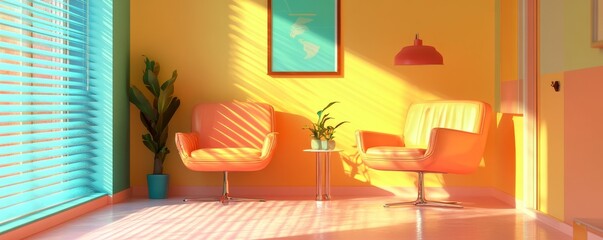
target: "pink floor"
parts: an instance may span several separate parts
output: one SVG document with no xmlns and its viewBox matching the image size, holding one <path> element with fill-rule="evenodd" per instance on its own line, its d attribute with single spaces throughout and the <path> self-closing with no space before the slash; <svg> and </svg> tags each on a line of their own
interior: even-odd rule
<svg viewBox="0 0 603 240">
<path fill-rule="evenodd" d="M 235 239 L 367 239 L 371 240 L 386 239 L 571 239 L 571 237 L 527 215 L 522 211 L 491 198 L 474 198 L 463 199 L 465 208 L 461 209 L 437 208 L 419 208 L 410 206 L 383 208 L 382 203 L 402 200 L 394 197 L 376 197 L 372 198 L 352 198 L 318 202 L 311 200 L 270 200 L 265 202 L 232 203 L 226 207 L 216 202 L 193 202 L 183 203 L 180 198 L 161 200 L 133 199 L 127 202 L 109 206 L 34 236 L 29 239 Z"/>
</svg>

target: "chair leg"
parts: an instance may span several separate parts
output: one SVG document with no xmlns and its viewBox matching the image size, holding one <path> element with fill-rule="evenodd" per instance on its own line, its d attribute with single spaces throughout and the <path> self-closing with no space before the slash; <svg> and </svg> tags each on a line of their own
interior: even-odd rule
<svg viewBox="0 0 603 240">
<path fill-rule="evenodd" d="M 223 188 L 222 195 L 218 198 L 200 198 L 184 199 L 185 202 L 192 201 L 210 202 L 217 201 L 221 202 L 224 205 L 228 205 L 229 202 L 265 202 L 265 199 L 261 199 L 241 198 L 231 197 L 229 191 L 229 189 L 228 172 L 225 171 L 223 176 Z"/>
<path fill-rule="evenodd" d="M 403 205 L 428 206 L 435 207 L 441 207 L 460 208 L 464 207 L 458 202 L 450 201 L 429 201 L 425 199 L 424 182 L 424 172 L 418 172 L 418 192 L 417 199 L 413 201 L 405 202 L 389 203 L 384 205 L 384 207 L 387 207 Z"/>
</svg>

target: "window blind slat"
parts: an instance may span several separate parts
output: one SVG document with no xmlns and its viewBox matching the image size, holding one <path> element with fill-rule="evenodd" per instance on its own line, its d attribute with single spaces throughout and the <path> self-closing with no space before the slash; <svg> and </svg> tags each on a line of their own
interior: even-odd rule
<svg viewBox="0 0 603 240">
<path fill-rule="evenodd" d="M 47 9 L 62 13 L 63 14 L 69 14 L 70 19 L 74 19 L 79 22 L 85 17 L 81 15 L 84 13 L 83 8 L 79 8 L 74 5 L 70 6 L 68 10 L 63 7 L 69 4 L 68 3 L 59 1 L 55 1 L 55 3 L 60 3 L 59 7 L 46 3 L 42 1 L 35 1 L 36 5 L 38 6 L 42 6 Z M 29 0 L 29 2 L 34 2 L 30 0 Z"/>
<path fill-rule="evenodd" d="M 16 125 L 0 126 L 0 134 L 5 134 L 25 132 L 47 131 L 52 130 L 67 129 L 80 128 L 84 129 L 93 126 L 90 123 L 81 121 L 77 121 L 73 122 L 66 122 L 50 123 L 38 124 L 20 125 Z"/>
<path fill-rule="evenodd" d="M 0 102 L 13 102 L 16 98 L 20 98 L 24 102 L 58 102 L 67 103 L 76 102 L 74 103 L 83 102 L 93 102 L 97 101 L 91 96 L 73 95 L 66 95 L 60 94 L 54 95 L 50 95 L 34 94 L 30 95 L 8 94 L 2 94 L 0 97 Z"/>
<path fill-rule="evenodd" d="M 72 138 L 64 138 L 60 140 L 54 140 L 44 141 L 29 143 L 24 143 L 17 145 L 15 145 L 1 149 L 0 150 L 3 154 L 17 154 L 25 152 L 35 152 L 40 151 L 51 150 L 54 148 L 61 147 L 76 146 L 89 144 L 89 143 L 94 141 L 94 139 L 90 137 L 74 137 Z"/>
<path fill-rule="evenodd" d="M 22 76 L 0 75 L 0 81 L 7 81 L 22 84 L 47 84 L 58 85 L 68 87 L 66 86 L 88 87 L 88 86 L 92 87 L 92 84 L 88 85 L 86 81 L 73 81 L 73 78 L 70 79 L 70 81 L 61 80 L 51 81 L 49 79 L 45 78 L 34 77 Z M 4 84 L 0 83 L 0 86 L 5 85 L 15 85 L 13 84 Z M 82 80 L 86 80 L 83 77 Z"/>
<path fill-rule="evenodd" d="M 56 149 L 42 152 L 35 152 L 25 153 L 17 155 L 0 157 L 0 165 L 5 165 L 18 164 L 22 162 L 25 162 L 38 159 L 42 159 L 57 158 L 65 155 L 87 153 L 93 150 L 88 146 L 84 146 L 78 145 L 80 146 L 71 146 L 60 149 Z"/>
<path fill-rule="evenodd" d="M 59 77 L 65 77 L 84 78 L 85 76 L 83 72 L 77 72 L 61 70 L 56 70 L 47 68 L 33 67 L 21 65 L 2 63 L 0 61 L 0 70 L 13 71 L 18 71 L 23 73 L 34 74 L 49 75 L 53 75 Z"/>
<path fill-rule="evenodd" d="M 31 114 L 24 115 L 26 114 L 16 115 L 8 115 L 0 117 L 0 123 L 16 123 L 24 121 L 33 121 L 52 120 L 57 119 L 72 120 L 87 119 L 93 116 L 89 114 L 85 113 L 70 113 L 65 113 L 41 114 Z M 14 141 L 20 141 L 19 139 Z M 0 144 L 2 143 L 0 139 Z"/>
<path fill-rule="evenodd" d="M 54 32 L 53 36 L 59 36 L 64 37 L 65 35 L 69 35 L 75 38 L 85 38 L 86 34 L 85 32 L 80 31 L 45 21 L 34 18 L 27 15 L 23 15 L 18 12 L 7 10 L 9 9 L 0 8 L 0 13 L 20 20 L 18 24 L 28 24 L 28 26 L 34 25 L 31 23 L 36 23 L 36 27 L 31 27 L 36 29 L 40 29 L 40 31 L 49 31 Z M 29 29 L 22 29 L 25 30 L 31 30 Z M 36 32 L 35 30 L 31 32 Z"/>
<path fill-rule="evenodd" d="M 82 161 L 89 161 L 95 158 L 95 155 L 92 153 L 81 153 L 79 154 L 72 154 L 72 155 L 42 160 L 33 160 L 28 162 L 24 162 L 17 164 L 7 164 L 0 168 L 0 177 L 2 177 L 19 172 L 29 171 L 32 169 L 41 169 L 63 164 L 74 163 Z"/>
<path fill-rule="evenodd" d="M 3 30 L 0 30 L 0 37 L 3 37 L 8 40 L 13 39 L 22 43 L 31 44 L 35 48 L 47 47 L 55 49 L 68 50 L 78 53 L 84 53 L 85 49 L 80 48 L 75 45 L 62 44 L 59 42 L 67 42 L 66 39 L 56 38 L 55 37 L 55 41 L 50 41 L 37 37 L 22 36 L 20 33 Z"/>
<path fill-rule="evenodd" d="M 15 175 L 4 177 L 2 183 L 0 183 L 0 200 L 3 204 L 10 205 L 10 202 L 2 202 L 11 196 L 18 196 L 24 189 L 28 189 L 33 192 L 37 191 L 41 188 L 57 185 L 58 188 L 61 184 L 61 182 L 72 180 L 78 178 L 85 178 L 93 172 L 88 169 L 93 165 L 90 161 L 83 161 L 85 162 L 80 162 L 55 166 L 47 168 L 30 170 Z"/>
<path fill-rule="evenodd" d="M 21 64 L 25 63 L 26 64 L 36 64 L 51 67 L 67 68 L 71 70 L 85 70 L 87 69 L 83 66 L 56 61 L 52 61 L 27 57 L 18 55 L 0 53 L 0 59 L 4 59 L 10 61 L 17 61 L 21 63 Z M 82 48 L 79 50 L 83 52 Z"/>
<path fill-rule="evenodd" d="M 42 169 L 26 171 L 16 175 L 5 177 L 0 185 L 0 201 L 1 205 L 9 205 L 14 204 L 20 199 L 28 200 L 27 197 L 19 197 L 20 193 L 25 189 L 30 189 L 31 192 L 38 192 L 42 188 L 47 188 L 46 191 L 55 187 L 60 187 L 62 182 L 80 178 L 85 178 L 93 172 L 88 169 L 93 165 L 89 160 L 84 162 L 80 162 L 56 166 Z"/>
<path fill-rule="evenodd" d="M 33 133 L 4 136 L 0 137 L 0 145 L 5 145 L 11 143 L 23 142 L 38 141 L 55 137 L 57 136 L 57 132 L 40 132 L 36 133 Z M 70 129 L 66 130 L 62 130 L 60 134 L 63 136 L 73 137 L 93 135 L 95 132 L 88 129 Z"/>
<path fill-rule="evenodd" d="M 68 55 L 57 52 L 48 51 L 39 49 L 33 49 L 33 48 L 20 45 L 16 44 L 8 43 L 0 41 L 0 48 L 5 48 L 23 52 L 25 53 L 36 54 L 49 57 L 60 58 L 67 60 L 86 61 L 80 56 L 72 55 Z"/>
<path fill-rule="evenodd" d="M 61 33 L 61 39 L 69 41 L 73 43 L 83 43 L 80 39 L 73 37 L 74 34 L 78 34 L 83 35 L 84 33 L 79 31 L 73 30 L 68 30 L 56 28 L 47 29 L 37 28 L 32 27 L 28 25 L 12 22 L 4 19 L 0 19 L 0 25 L 3 25 L 23 31 L 27 31 L 47 37 L 56 37 L 58 31 Z M 0 8 L 0 15 L 4 13 Z"/>
<path fill-rule="evenodd" d="M 31 13 L 42 17 L 41 19 L 48 18 L 46 19 L 51 19 L 54 21 L 58 21 L 81 27 L 85 27 L 85 25 L 80 22 L 71 20 L 72 19 L 65 18 L 63 17 L 59 14 L 53 14 L 37 8 L 30 6 L 29 7 L 29 3 L 21 3 L 20 1 L 10 0 L 5 0 L 7 4 L 26 10 Z"/>
<path fill-rule="evenodd" d="M 91 106 L 87 103 L 73 103 L 68 105 L 44 104 L 40 104 L 32 105 L 28 104 L 18 105 L 6 105 L 2 106 L 2 111 L 7 113 L 24 112 L 33 112 L 56 111 L 90 111 L 97 110 Z M 2 134 L 2 130 L 0 130 L 0 134 Z"/>
<path fill-rule="evenodd" d="M 35 85 L 7 84 L 3 85 L 1 84 L 3 91 L 8 92 L 18 92 L 22 94 L 29 93 L 29 94 L 33 93 L 46 94 L 52 93 L 53 94 L 64 94 L 83 95 L 87 95 L 88 91 L 82 88 L 74 88 L 76 87 L 69 88 L 58 86 L 45 86 Z"/>
</svg>

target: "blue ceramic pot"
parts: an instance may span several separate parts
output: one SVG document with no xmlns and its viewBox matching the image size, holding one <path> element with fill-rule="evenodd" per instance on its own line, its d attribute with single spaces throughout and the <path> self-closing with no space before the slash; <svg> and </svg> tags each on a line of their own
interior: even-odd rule
<svg viewBox="0 0 603 240">
<path fill-rule="evenodd" d="M 169 179 L 169 175 L 163 174 L 148 174 L 147 176 L 148 194 L 149 198 L 152 199 L 165 199 L 167 196 Z"/>
</svg>

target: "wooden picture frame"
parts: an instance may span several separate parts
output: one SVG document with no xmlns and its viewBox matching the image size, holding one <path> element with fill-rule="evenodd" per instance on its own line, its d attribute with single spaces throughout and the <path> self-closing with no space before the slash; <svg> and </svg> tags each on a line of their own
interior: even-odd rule
<svg viewBox="0 0 603 240">
<path fill-rule="evenodd" d="M 603 0 L 591 0 L 591 46 L 595 48 L 603 48 Z"/>
<path fill-rule="evenodd" d="M 272 76 L 282 76 L 293 75 L 300 76 L 307 75 L 311 76 L 322 75 L 342 75 L 341 31 L 340 26 L 340 0 L 268 0 L 268 74 Z"/>
</svg>

